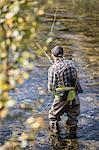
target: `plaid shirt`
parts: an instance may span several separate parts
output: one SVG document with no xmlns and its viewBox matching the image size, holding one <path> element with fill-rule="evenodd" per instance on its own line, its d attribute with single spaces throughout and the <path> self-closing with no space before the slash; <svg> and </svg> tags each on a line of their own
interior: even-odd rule
<svg viewBox="0 0 99 150">
<path fill-rule="evenodd" d="M 48 74 L 48 88 L 49 92 L 51 92 L 60 86 L 68 86 L 72 87 L 70 86 L 74 87 L 76 82 L 76 78 L 77 79 L 76 90 L 77 93 L 82 93 L 82 89 L 80 85 L 79 80 L 77 77 L 77 71 L 76 71 L 72 60 L 67 60 L 63 58 L 58 58 L 50 68 L 49 67 Z"/>
</svg>

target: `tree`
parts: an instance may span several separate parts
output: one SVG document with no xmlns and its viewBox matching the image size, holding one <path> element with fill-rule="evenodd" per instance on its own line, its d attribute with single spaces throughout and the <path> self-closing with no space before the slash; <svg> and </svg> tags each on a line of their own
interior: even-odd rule
<svg viewBox="0 0 99 150">
<path fill-rule="evenodd" d="M 0 3 L 0 117 L 1 119 L 5 118 L 8 113 L 8 107 L 14 106 L 15 102 L 11 100 L 11 98 L 9 95 L 9 90 L 14 89 L 16 85 L 16 84 L 20 84 L 24 82 L 24 80 L 29 78 L 29 76 L 28 71 L 32 69 L 34 64 L 30 62 L 35 59 L 35 55 L 33 51 L 29 51 L 29 49 L 33 48 L 34 45 L 33 42 L 37 35 L 37 28 L 38 30 L 40 20 L 39 17 L 44 14 L 44 11 L 47 6 L 51 1 L 52 0 L 42 2 L 38 1 L 28 0 L 1 0 Z"/>
</svg>

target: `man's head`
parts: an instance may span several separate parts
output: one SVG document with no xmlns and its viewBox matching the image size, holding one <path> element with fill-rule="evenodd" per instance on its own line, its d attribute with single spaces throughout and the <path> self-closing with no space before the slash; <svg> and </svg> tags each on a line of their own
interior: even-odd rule
<svg viewBox="0 0 99 150">
<path fill-rule="evenodd" d="M 63 57 L 63 48 L 59 46 L 55 46 L 51 51 L 53 56 L 57 58 L 62 57 Z"/>
<path fill-rule="evenodd" d="M 63 52 L 64 54 L 63 48 L 59 46 L 56 46 L 51 50 L 53 58 L 55 59 L 63 57 Z"/>
</svg>

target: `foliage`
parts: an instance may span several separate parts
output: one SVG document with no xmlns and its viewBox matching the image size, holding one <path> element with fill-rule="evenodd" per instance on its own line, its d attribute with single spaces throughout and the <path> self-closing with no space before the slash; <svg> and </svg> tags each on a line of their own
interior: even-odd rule
<svg viewBox="0 0 99 150">
<path fill-rule="evenodd" d="M 11 99 L 8 94 L 9 90 L 14 89 L 16 85 L 17 84 L 21 84 L 25 81 L 24 80 L 29 78 L 29 74 L 28 71 L 32 69 L 33 65 L 32 61 L 35 59 L 35 55 L 33 51 L 30 51 L 31 47 L 33 49 L 34 44 L 33 42 L 37 35 L 37 30 L 39 26 L 40 18 L 41 15 L 44 15 L 44 11 L 47 6 L 51 1 L 44 1 L 40 2 L 31 0 L 9 0 L 11 1 L 5 0 L 1 0 L 0 3 L 0 119 L 5 118 L 8 112 L 7 108 L 14 105 L 16 103 L 11 100 Z"/>
<path fill-rule="evenodd" d="M 15 105 L 15 101 L 11 99 L 10 95 L 9 97 L 9 92 L 12 88 L 14 90 L 17 84 L 22 84 L 25 80 L 29 78 L 29 72 L 34 66 L 33 67 L 33 62 L 35 58 L 35 54 L 34 42 L 37 36 L 37 32 L 40 25 L 40 16 L 44 15 L 45 10 L 48 6 L 52 4 L 52 0 L 45 1 L 27 0 L 1 0 L 0 3 L 0 120 L 2 120 L 10 113 L 9 111 L 9 107 L 11 107 Z M 40 127 L 44 127 L 42 118 L 35 119 L 31 117 L 25 122 L 30 125 L 30 132 L 25 134 L 23 130 L 23 132 L 19 139 L 21 142 L 21 148 L 23 148 L 27 146 L 27 141 L 26 141 L 28 138 L 34 138 L 36 133 Z M 11 139 L 5 143 L 6 144 L 0 148 L 3 149 L 12 149 L 20 144 L 18 142 L 18 137 L 14 136 L 12 135 Z M 42 50 L 38 50 L 37 54 L 41 55 L 40 51 Z M 51 42 L 48 39 L 47 43 Z M 30 134 L 32 130 L 32 137 Z"/>
</svg>

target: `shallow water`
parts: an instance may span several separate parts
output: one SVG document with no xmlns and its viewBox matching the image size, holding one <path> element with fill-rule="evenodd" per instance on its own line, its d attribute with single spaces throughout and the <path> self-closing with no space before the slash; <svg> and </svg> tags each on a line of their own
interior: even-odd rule
<svg viewBox="0 0 99 150">
<path fill-rule="evenodd" d="M 54 41 L 50 44 L 49 49 L 53 47 L 53 46 L 57 44 L 63 46 L 65 50 L 65 58 L 71 58 L 75 61 L 76 67 L 79 73 L 79 76 L 84 93 L 79 95 L 81 104 L 81 111 L 79 119 L 78 139 L 74 140 L 66 139 L 66 131 L 64 126 L 66 119 L 66 115 L 62 116 L 62 120 L 60 124 L 62 130 L 61 135 L 56 137 L 52 136 L 48 129 L 48 111 L 50 108 L 52 102 L 51 95 L 47 93 L 47 71 L 50 64 L 46 59 L 42 57 L 38 61 L 37 59 L 36 68 L 31 72 L 29 80 L 25 81 L 23 85 L 17 87 L 14 91 L 10 91 L 10 95 L 17 100 L 17 104 L 11 111 L 10 115 L 5 120 L 3 125 L 3 129 L 0 129 L 0 142 L 2 145 L 4 141 L 9 138 L 12 133 L 16 131 L 19 134 L 21 134 L 22 130 L 27 130 L 24 122 L 28 117 L 32 115 L 31 109 L 34 105 L 33 102 L 43 98 L 45 102 L 37 111 L 42 111 L 47 105 L 49 100 L 50 100 L 48 108 L 43 112 L 39 114 L 37 112 L 35 116 L 43 116 L 47 125 L 45 129 L 40 130 L 36 138 L 35 143 L 29 141 L 28 147 L 25 149 L 46 150 L 62 149 L 71 150 L 69 149 L 76 150 L 98 150 L 99 140 L 99 135 L 98 133 L 99 129 L 98 119 L 99 121 L 98 110 L 98 105 L 99 107 L 98 100 L 99 95 L 98 88 L 99 90 L 98 81 L 98 64 L 99 46 L 98 42 L 99 38 L 99 12 L 98 8 L 99 4 L 98 0 L 94 1 L 82 0 L 84 1 L 72 0 L 69 1 L 65 0 L 60 0 L 62 1 L 57 0 L 57 4 L 55 0 L 55 5 L 51 8 L 47 10 L 45 15 L 41 18 L 42 22 L 42 25 L 39 31 L 38 41 L 43 45 L 45 41 L 41 39 L 47 38 L 47 36 L 50 31 L 53 19 L 56 5 L 58 8 L 56 20 L 54 27 L 52 36 Z M 25 101 L 25 102 L 29 109 L 21 109 L 20 104 Z M 76 1 L 78 2 L 76 5 Z"/>
</svg>

